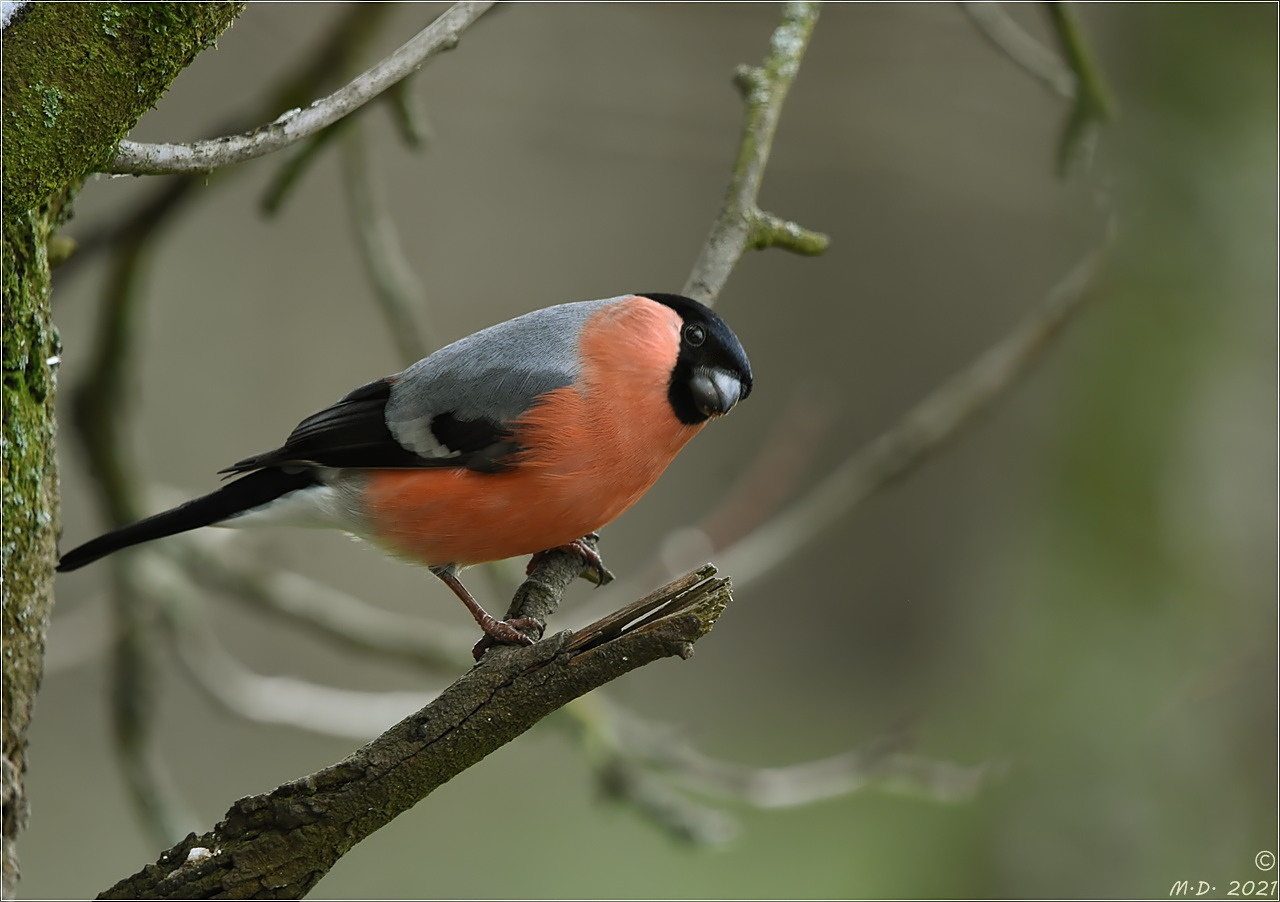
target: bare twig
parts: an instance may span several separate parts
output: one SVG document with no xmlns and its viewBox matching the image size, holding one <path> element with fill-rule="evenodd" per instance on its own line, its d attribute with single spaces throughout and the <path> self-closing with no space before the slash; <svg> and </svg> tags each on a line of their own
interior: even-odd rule
<svg viewBox="0 0 1280 902">
<path fill-rule="evenodd" d="M 492 6 L 493 2 L 458 2 L 397 50 L 334 93 L 313 103 L 304 110 L 290 111 L 252 132 L 188 144 L 147 144 L 125 140 L 120 143 L 116 156 L 107 167 L 106 172 L 129 174 L 153 174 L 205 172 L 272 153 L 307 138 L 358 109 L 415 71 L 433 55 L 456 46 L 462 32 Z"/>
<path fill-rule="evenodd" d="M 1074 75 L 1076 84 L 1075 103 L 1063 131 L 1059 146 L 1058 165 L 1060 174 L 1066 174 L 1075 160 L 1088 156 L 1100 124 L 1115 117 L 1115 107 L 1104 80 L 1089 51 L 1072 5 L 1067 2 L 1052 2 L 1047 4 L 1048 14 L 1066 61 Z"/>
<path fill-rule="evenodd" d="M 810 256 L 823 253 L 830 239 L 758 209 L 757 200 L 784 101 L 796 74 L 818 16 L 818 3 L 794 2 L 785 4 L 782 21 L 772 36 L 770 50 L 761 67 L 740 66 L 735 81 L 747 105 L 739 149 L 721 212 L 717 218 L 683 289 L 684 294 L 711 304 L 720 293 L 737 261 L 748 248 L 779 247 Z"/>
<path fill-rule="evenodd" d="M 365 46 L 389 9 L 390 4 L 353 4 L 346 12 L 337 16 L 317 50 L 280 80 L 262 101 L 256 102 L 255 109 L 236 116 L 213 132 L 216 134 L 247 129 L 262 119 L 305 102 L 333 81 L 333 73 L 349 56 L 353 49 Z M 206 195 L 200 190 L 207 187 L 216 179 L 238 170 L 224 170 L 211 176 L 198 174 L 166 180 L 164 186 L 119 222 L 110 222 L 81 236 L 76 252 L 60 270 L 60 275 L 65 276 L 101 250 L 115 247 L 123 238 L 142 237 L 157 230 L 189 200 Z"/>
<path fill-rule="evenodd" d="M 800 499 L 727 550 L 722 561 L 740 587 L 770 571 L 814 539 L 851 508 L 907 472 L 958 433 L 1011 386 L 1037 361 L 1083 302 L 1103 253 L 1098 249 L 1075 266 L 1015 328 L 963 370 L 952 376 L 902 417 L 897 424 L 850 457 Z"/>
<path fill-rule="evenodd" d="M 976 2 L 960 2 L 960 6 L 984 38 L 1010 60 L 1058 96 L 1071 101 L 1076 97 L 1076 79 L 1072 72 L 1046 47 L 1019 26 L 998 2 L 979 0 Z"/>
<path fill-rule="evenodd" d="M 147 867 L 104 892 L 102 898 L 178 897 L 297 898 L 307 893 L 350 848 L 456 775 L 573 699 L 629 671 L 666 656 L 687 656 L 691 644 L 710 630 L 730 598 L 726 581 L 712 578 L 665 607 L 663 617 L 628 629 L 608 640 L 580 643 L 564 632 L 527 647 L 497 647 L 427 707 L 409 717 L 342 762 L 265 794 L 238 801 L 212 831 L 185 839 Z"/>
<path fill-rule="evenodd" d="M 414 313 L 425 307 L 425 293 L 404 252 L 396 226 L 386 209 L 386 201 L 370 161 L 361 122 L 352 122 L 343 136 L 343 174 L 352 221 L 364 265 L 399 353 L 406 365 L 426 356 L 433 343 L 424 333 Z"/>
</svg>

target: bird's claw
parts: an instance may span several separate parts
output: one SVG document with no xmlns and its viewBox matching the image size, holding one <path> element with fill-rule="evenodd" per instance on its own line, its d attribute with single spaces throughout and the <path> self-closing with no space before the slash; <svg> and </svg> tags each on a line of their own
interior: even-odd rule
<svg viewBox="0 0 1280 902">
<path fill-rule="evenodd" d="M 614 580 L 614 576 L 604 564 L 601 556 L 593 545 L 601 537 L 596 533 L 591 533 L 568 544 L 535 553 L 531 558 L 526 569 L 526 576 L 531 575 L 546 553 L 550 551 L 563 551 L 572 553 L 581 558 L 584 564 L 582 576 L 592 582 L 598 587 L 605 585 Z"/>
<path fill-rule="evenodd" d="M 521 631 L 527 629 L 534 631 L 540 639 L 545 626 L 535 618 L 518 618 L 502 621 L 491 618 L 490 622 L 482 623 L 481 626 L 485 634 L 472 648 L 473 658 L 478 661 L 488 649 L 497 644 L 524 645 L 532 645 L 535 639 Z"/>
<path fill-rule="evenodd" d="M 569 545 L 565 546 L 565 550 L 571 550 L 582 558 L 585 564 L 583 575 L 592 581 L 598 587 L 605 585 L 614 579 L 613 575 L 605 566 L 601 556 L 594 546 L 599 539 L 598 534 L 593 533 L 588 536 L 577 540 Z"/>
</svg>

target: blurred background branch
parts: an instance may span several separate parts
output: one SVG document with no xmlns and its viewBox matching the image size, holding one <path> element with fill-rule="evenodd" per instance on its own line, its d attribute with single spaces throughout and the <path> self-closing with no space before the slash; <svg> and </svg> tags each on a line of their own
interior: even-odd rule
<svg viewBox="0 0 1280 902">
<path fill-rule="evenodd" d="M 352 223 L 366 271 L 402 362 L 408 365 L 426 356 L 437 344 L 419 327 L 417 316 L 425 307 L 425 294 L 422 284 L 409 264 L 395 223 L 389 214 L 369 156 L 366 139 L 359 122 L 354 122 L 343 137 L 343 179 L 351 212 Z"/>
<path fill-rule="evenodd" d="M 1096 63 L 1085 39 L 1082 27 L 1071 3 L 1062 0 L 1045 4 L 1066 63 L 1074 75 L 1075 85 L 1072 110 L 1063 129 L 1058 152 L 1058 171 L 1064 175 L 1076 161 L 1088 162 L 1101 125 L 1115 116 L 1115 108 L 1103 76 Z"/>
<path fill-rule="evenodd" d="M 969 17 L 982 35 L 999 51 L 1056 95 L 1071 102 L 1076 96 L 1076 79 L 1072 71 L 1058 56 L 1019 26 L 999 2 L 960 2 L 960 7 Z"/>
<path fill-rule="evenodd" d="M 721 553 L 739 584 L 744 586 L 777 568 L 869 496 L 908 474 L 966 427 L 995 400 L 1021 382 L 1033 364 L 1039 361 L 1086 299 L 1103 255 L 1098 249 L 1075 266 L 1011 332 L 982 353 L 970 365 L 941 384 L 902 417 L 898 423 L 856 452 L 804 495 Z"/>
</svg>

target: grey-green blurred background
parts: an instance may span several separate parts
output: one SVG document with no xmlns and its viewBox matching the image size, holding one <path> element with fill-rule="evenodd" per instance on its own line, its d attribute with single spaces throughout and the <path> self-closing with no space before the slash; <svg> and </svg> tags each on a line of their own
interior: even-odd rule
<svg viewBox="0 0 1280 902">
<path fill-rule="evenodd" d="M 685 848 L 602 796 L 569 734 L 541 726 L 475 767 L 351 852 L 317 888 L 317 897 L 912 897 L 1166 896 L 1175 880 L 1206 880 L 1225 896 L 1232 880 L 1264 878 L 1253 857 L 1276 846 L 1276 8 L 1268 4 L 1087 6 L 1080 11 L 1122 115 L 1102 133 L 1093 169 L 1062 182 L 1053 171 L 1066 106 L 984 42 L 956 5 L 828 5 L 784 111 L 762 206 L 833 237 L 818 260 L 769 251 L 743 259 L 719 302 L 756 367 L 752 399 L 695 440 L 646 499 L 604 533 L 606 560 L 622 575 L 641 571 L 671 533 L 715 505 L 794 404 L 815 400 L 830 419 L 795 485 L 806 488 L 1013 325 L 1101 236 L 1096 191 L 1112 196 L 1121 233 L 1088 307 L 1033 373 L 945 452 L 857 509 L 785 566 L 746 588 L 691 661 L 658 662 L 609 686 L 610 698 L 684 731 L 703 751 L 740 763 L 778 766 L 836 753 L 910 723 L 918 753 L 968 766 L 1000 761 L 1003 773 L 970 802 L 951 805 L 881 787 L 790 811 L 734 808 L 742 830 L 723 850 Z M 393 216 L 430 301 L 422 319 L 445 341 L 537 306 L 640 290 L 679 290 L 721 200 L 741 121 L 732 69 L 763 57 L 777 5 L 518 5 L 490 14 L 413 82 L 435 132 L 427 153 L 406 150 L 381 106 L 364 117 Z M 211 489 L 218 467 L 278 443 L 297 421 L 356 385 L 401 367 L 356 253 L 335 153 L 321 158 L 276 220 L 260 218 L 256 201 L 282 160 L 269 158 L 208 189 L 158 242 L 139 331 L 128 441 L 154 480 L 193 495 Z M 72 640 L 107 630 L 105 565 L 60 577 L 51 657 L 30 741 L 31 828 L 20 841 L 25 896 L 90 896 L 157 857 L 128 804 L 110 742 L 107 653 L 75 652 Z M 246 724 L 213 707 L 164 656 L 159 745 L 199 830 L 212 826 L 232 800 L 335 762 L 359 743 Z M 313 49 L 340 5 L 254 3 L 215 49 L 202 55 L 134 134 L 141 140 L 189 140 L 209 133 Z M 246 537 L 265 556 L 382 605 L 464 626 L 467 614 L 431 577 L 334 534 L 278 530 Z M 432 681 L 416 671 L 329 645 L 216 598 L 220 634 L 249 667 L 361 689 L 416 689 Z M 54 280 L 63 405 L 85 370 L 108 270 L 102 257 Z M 64 548 L 95 535 L 102 523 L 72 431 L 61 431 Z M 158 187 L 151 180 L 99 179 L 86 186 L 67 234 L 84 235 L 115 221 Z M 439 7 L 405 3 L 395 9 L 378 45 L 385 52 L 429 21 Z M 1038 5 L 1011 10 L 1032 33 L 1051 41 Z M 570 591 L 562 619 L 591 598 L 585 584 Z M 493 608 L 497 587 L 474 578 Z"/>
</svg>

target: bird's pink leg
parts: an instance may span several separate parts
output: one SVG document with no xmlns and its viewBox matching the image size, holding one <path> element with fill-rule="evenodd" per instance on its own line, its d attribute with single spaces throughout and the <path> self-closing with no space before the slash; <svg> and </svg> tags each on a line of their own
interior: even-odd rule
<svg viewBox="0 0 1280 902">
<path fill-rule="evenodd" d="M 519 618 L 501 622 L 485 611 L 461 582 L 452 567 L 443 567 L 438 569 L 433 567 L 431 571 L 447 585 L 468 609 L 485 635 L 472 651 L 477 660 L 492 643 L 530 645 L 534 640 L 520 631 L 523 627 L 541 630 L 542 626 L 539 622 L 531 618 Z"/>
</svg>

